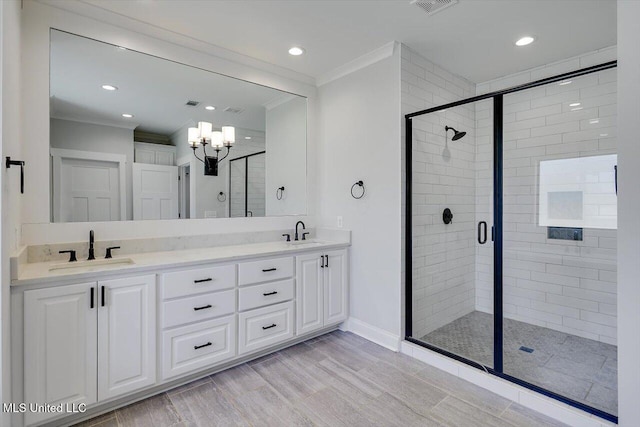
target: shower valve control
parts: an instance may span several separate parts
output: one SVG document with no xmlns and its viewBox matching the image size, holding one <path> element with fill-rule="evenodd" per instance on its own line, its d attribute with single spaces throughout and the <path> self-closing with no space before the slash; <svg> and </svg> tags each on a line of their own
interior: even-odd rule
<svg viewBox="0 0 640 427">
<path fill-rule="evenodd" d="M 449 224 L 452 222 L 453 216 L 453 215 L 450 209 L 449 208 L 445 208 L 443 212 L 443 221 L 445 224 Z"/>
</svg>

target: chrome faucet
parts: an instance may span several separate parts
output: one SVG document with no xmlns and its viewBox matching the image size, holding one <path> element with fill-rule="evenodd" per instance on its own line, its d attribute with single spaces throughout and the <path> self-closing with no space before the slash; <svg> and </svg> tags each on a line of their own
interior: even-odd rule
<svg viewBox="0 0 640 427">
<path fill-rule="evenodd" d="M 88 261 L 89 260 L 95 260 L 94 249 L 94 231 L 92 230 L 90 230 L 89 249 Z"/>
<path fill-rule="evenodd" d="M 299 240 L 298 235 L 299 237 L 298 228 L 298 227 L 301 223 L 303 231 L 304 230 L 306 230 L 306 228 L 304 222 L 300 221 L 299 220 L 296 224 L 295 229 L 295 236 L 294 240 L 297 241 Z M 305 234 L 307 234 L 308 233 L 303 233 L 303 240 L 305 240 Z"/>
</svg>

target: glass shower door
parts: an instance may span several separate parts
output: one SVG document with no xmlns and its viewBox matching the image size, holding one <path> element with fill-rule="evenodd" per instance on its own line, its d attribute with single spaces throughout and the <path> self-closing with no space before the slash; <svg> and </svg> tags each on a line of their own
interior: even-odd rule
<svg viewBox="0 0 640 427">
<path fill-rule="evenodd" d="M 412 246 L 412 325 L 411 336 L 434 348 L 488 367 L 493 367 L 494 352 L 493 291 L 493 247 L 491 238 L 493 190 L 493 122 L 492 99 L 417 116 L 412 118 Z"/>
<path fill-rule="evenodd" d="M 617 255 L 616 249 L 617 207 L 616 184 L 616 69 L 609 69 L 504 96 L 504 240 L 503 274 L 504 310 L 504 373 L 580 403 L 617 415 L 616 278 Z"/>
</svg>

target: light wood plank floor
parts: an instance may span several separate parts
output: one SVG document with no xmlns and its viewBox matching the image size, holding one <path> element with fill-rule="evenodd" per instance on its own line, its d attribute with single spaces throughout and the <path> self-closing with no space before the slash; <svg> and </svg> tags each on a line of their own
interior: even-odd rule
<svg viewBox="0 0 640 427">
<path fill-rule="evenodd" d="M 166 426 L 350 426 L 451 426 L 468 427 L 559 426 L 563 424 L 437 369 L 406 356 L 390 351 L 350 333 L 336 331 L 251 362 L 247 363 L 87 421 L 79 425 L 104 427 L 119 426 L 159 427 Z"/>
</svg>

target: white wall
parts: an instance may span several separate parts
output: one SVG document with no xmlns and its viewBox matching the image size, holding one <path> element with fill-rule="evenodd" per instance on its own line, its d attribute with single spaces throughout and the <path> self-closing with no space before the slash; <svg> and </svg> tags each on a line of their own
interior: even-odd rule
<svg viewBox="0 0 640 427">
<path fill-rule="evenodd" d="M 412 118 L 413 152 L 413 166 L 412 206 L 413 212 L 412 235 L 413 251 L 413 306 L 412 316 L 414 337 L 418 338 L 474 310 L 475 302 L 475 248 L 476 244 L 475 201 L 475 113 L 473 104 Z M 471 96 L 475 90 L 475 85 L 442 69 L 403 45 L 402 50 L 402 115 Z M 454 131 L 445 132 L 446 125 L 468 133 L 459 141 L 450 141 Z M 449 208 L 454 215 L 451 224 L 443 224 L 442 215 L 445 208 Z"/>
<path fill-rule="evenodd" d="M 307 173 L 306 166 L 306 148 L 305 139 L 307 123 L 307 103 L 304 98 L 294 97 L 287 101 L 272 108 L 267 108 L 266 115 L 266 189 L 266 215 L 299 214 L 305 212 L 306 200 L 307 198 L 305 192 Z M 276 199 L 276 189 L 285 186 L 284 194 L 281 200 Z"/>
<path fill-rule="evenodd" d="M 504 245 L 503 276 L 505 317 L 612 344 L 616 344 L 616 229 L 584 228 L 582 241 L 547 239 L 547 226 L 540 226 L 540 162 L 557 159 L 571 159 L 616 153 L 616 69 L 571 79 L 570 85 L 553 84 L 504 96 Z M 478 93 L 485 93 L 617 59 L 616 48 L 612 47 L 477 85 Z M 492 188 L 492 102 L 486 101 L 476 107 L 478 139 L 476 152 L 478 169 L 489 172 L 476 177 L 477 191 Z M 477 310 L 493 313 L 493 257 L 488 246 L 478 249 Z M 598 197 L 612 202 L 615 212 L 614 172 L 612 167 L 605 176 L 607 182 L 597 183 Z M 477 218 L 492 223 L 491 209 Z M 570 107 L 574 102 L 580 102 L 580 106 Z"/>
<path fill-rule="evenodd" d="M 343 220 L 343 227 L 352 230 L 350 316 L 366 329 L 394 336 L 396 340 L 400 337 L 401 304 L 400 300 L 401 248 L 400 184 L 401 179 L 400 102 L 400 48 L 396 45 L 392 55 L 319 87 L 321 150 L 319 154 L 321 177 L 319 207 L 324 226 L 336 227 L 339 215 Z M 350 196 L 350 188 L 357 180 L 363 180 L 368 193 L 357 201 Z"/>
<path fill-rule="evenodd" d="M 52 3 L 62 7 L 73 6 L 101 20 L 93 19 L 29 0 L 24 1 L 22 37 L 24 45 L 23 54 L 23 71 L 31 83 L 23 87 L 21 100 L 30 107 L 22 109 L 22 116 L 29 125 L 22 128 L 25 141 L 29 141 L 26 175 L 33 185 L 22 199 L 23 210 L 22 221 L 25 238 L 21 243 L 28 244 L 78 239 L 83 240 L 89 229 L 99 227 L 105 239 L 118 235 L 145 237 L 160 235 L 196 234 L 198 230 L 214 233 L 236 228 L 236 223 L 225 224 L 225 219 L 204 220 L 200 225 L 186 224 L 180 220 L 147 224 L 135 221 L 104 224 L 80 223 L 71 226 L 63 224 L 49 224 L 49 191 L 48 174 L 40 174 L 36 171 L 48 170 L 49 100 L 49 28 L 54 28 L 173 60 L 307 97 L 309 120 L 307 130 L 308 179 L 307 184 L 307 214 L 313 214 L 315 209 L 316 145 L 314 123 L 316 89 L 308 77 L 245 57 L 223 51 L 212 46 L 189 39 L 153 26 L 134 22 L 125 17 L 107 12 L 99 8 L 86 4 Z M 272 229 L 293 226 L 296 218 L 277 218 L 273 217 L 253 224 L 254 219 L 242 219 L 241 223 L 252 229 L 259 224 L 260 229 Z M 310 225 L 314 218 L 306 218 Z"/>
<path fill-rule="evenodd" d="M 50 119 L 50 148 L 69 149 L 96 152 L 120 154 L 126 156 L 126 219 L 130 221 L 133 217 L 132 172 L 132 165 L 134 161 L 134 152 L 133 129 L 120 128 L 109 126 L 58 119 Z"/>
<path fill-rule="evenodd" d="M 7 156 L 20 160 L 22 159 L 20 116 L 21 101 L 20 90 L 22 80 L 20 66 L 21 39 L 20 34 L 20 1 L 2 1 L 0 5 L 0 149 L 2 161 Z M 8 402 L 11 396 L 10 391 L 11 378 L 9 341 L 10 335 L 10 319 L 9 256 L 17 247 L 19 238 L 19 228 L 21 212 L 19 186 L 20 181 L 19 168 L 6 169 L 3 163 L 0 175 L 0 212 L 1 216 L 0 231 L 1 242 L 0 249 L 0 347 L 0 402 Z M 2 411 L 0 418 L 0 425 L 10 425 L 9 414 Z M 28 190 L 33 184 L 27 179 L 26 184 Z"/>
<path fill-rule="evenodd" d="M 619 425 L 623 427 L 637 426 L 640 419 L 640 406 L 637 401 L 640 394 L 640 363 L 638 359 L 640 352 L 640 217 L 640 156 L 639 136 L 640 132 L 640 50 L 638 46 L 640 39 L 640 28 L 637 19 L 640 14 L 640 2 L 633 0 L 619 0 L 617 4 L 618 10 L 618 104 L 619 110 L 618 125 L 619 180 L 618 203 L 618 330 Z"/>
</svg>

